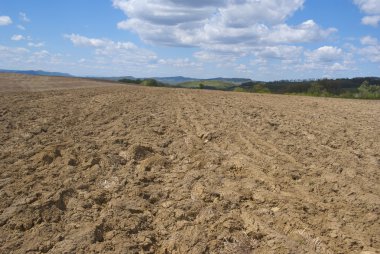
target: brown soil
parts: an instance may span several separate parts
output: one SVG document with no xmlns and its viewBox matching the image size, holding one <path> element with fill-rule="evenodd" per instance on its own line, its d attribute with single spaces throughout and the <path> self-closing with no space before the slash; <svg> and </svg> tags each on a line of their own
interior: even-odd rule
<svg viewBox="0 0 380 254">
<path fill-rule="evenodd" d="M 10 74 L 0 73 L 0 92 L 8 92 L 31 91 L 61 90 L 63 89 L 78 88 L 102 87 L 111 85 L 115 85 L 115 82 L 109 81 L 105 81 L 92 79 L 74 78 L 61 77 L 39 76 L 35 76 L 15 74 Z"/>
<path fill-rule="evenodd" d="M 268 95 L 128 86 L 111 86 L 107 83 L 74 79 L 32 77 L 16 75 L 1 75 L 0 81 L 0 158 L 0 253 L 368 253 L 377 253 L 380 248 L 380 128 L 380 101 L 369 101 Z M 88 88 L 32 92 L 30 91 L 81 86 L 85 83 Z"/>
</svg>

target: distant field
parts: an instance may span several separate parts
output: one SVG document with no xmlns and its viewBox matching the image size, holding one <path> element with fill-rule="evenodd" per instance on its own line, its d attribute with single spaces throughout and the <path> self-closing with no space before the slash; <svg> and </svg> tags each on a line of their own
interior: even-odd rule
<svg viewBox="0 0 380 254">
<path fill-rule="evenodd" d="M 0 73 L 0 92 L 34 91 L 55 90 L 75 88 L 96 87 L 115 85 L 121 85 L 115 82 L 90 79 L 79 78 L 63 77 L 41 76 L 34 76 L 21 74 L 5 73 Z"/>
</svg>

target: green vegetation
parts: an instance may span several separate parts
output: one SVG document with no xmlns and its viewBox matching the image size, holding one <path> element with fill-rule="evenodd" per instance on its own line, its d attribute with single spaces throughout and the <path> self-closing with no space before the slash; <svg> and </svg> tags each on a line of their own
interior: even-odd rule
<svg viewBox="0 0 380 254">
<path fill-rule="evenodd" d="M 176 87 L 189 88 L 196 89 L 200 89 L 219 90 L 232 90 L 230 89 L 237 86 L 240 84 L 236 84 L 228 82 L 216 80 L 204 80 L 200 81 L 192 81 L 180 83 L 176 85 Z"/>
<path fill-rule="evenodd" d="M 370 85 L 368 81 L 364 81 L 358 89 L 358 93 L 354 95 L 358 98 L 371 99 L 380 99 L 380 85 Z"/>
<path fill-rule="evenodd" d="M 126 78 L 118 80 L 119 82 L 133 84 L 141 84 L 142 82 L 142 80 L 138 79 L 129 79 Z"/>
<path fill-rule="evenodd" d="M 253 92 L 260 93 L 271 93 L 271 92 L 267 86 L 266 87 L 265 83 L 261 83 L 263 84 L 258 84 L 253 86 Z"/>
<path fill-rule="evenodd" d="M 369 77 L 367 78 L 339 79 L 303 80 L 292 81 L 286 80 L 270 82 L 251 81 L 240 84 L 223 81 L 214 79 L 190 81 L 185 82 L 174 85 L 160 82 L 155 79 L 131 79 L 125 78 L 118 81 L 124 83 L 136 84 L 146 86 L 161 86 L 182 88 L 199 89 L 218 90 L 242 92 L 259 93 L 287 94 L 325 97 L 347 98 L 370 99 L 380 99 L 380 78 L 375 78 Z"/>
<path fill-rule="evenodd" d="M 125 78 L 120 80 L 119 81 L 119 82 L 124 83 L 132 84 L 136 84 L 146 86 L 156 87 L 159 86 L 166 86 L 166 84 L 161 83 L 154 79 L 143 79 L 145 80 L 137 79 L 129 79 Z"/>
<path fill-rule="evenodd" d="M 236 87 L 232 90 L 235 92 L 246 92 L 248 91 L 243 88 L 241 87 Z"/>
<path fill-rule="evenodd" d="M 336 80 L 328 79 L 316 80 L 290 81 L 260 82 L 250 82 L 244 83 L 239 87 L 234 89 L 234 91 L 240 91 L 258 93 L 290 94 L 311 96 L 326 97 L 351 98 L 368 99 L 380 99 L 380 78 L 355 78 L 353 79 L 334 79 Z"/>
<path fill-rule="evenodd" d="M 159 82 L 154 79 L 147 79 L 143 81 L 142 84 L 142 85 L 147 86 L 155 86 L 153 87 L 159 86 Z"/>
</svg>

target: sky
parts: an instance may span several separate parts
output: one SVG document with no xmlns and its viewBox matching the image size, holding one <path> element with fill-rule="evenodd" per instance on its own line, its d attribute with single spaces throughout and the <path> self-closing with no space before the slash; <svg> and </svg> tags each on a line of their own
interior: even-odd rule
<svg viewBox="0 0 380 254">
<path fill-rule="evenodd" d="M 31 0 L 0 0 L 0 69 L 39 70 L 64 72 L 80 76 L 119 76 L 154 77 L 183 76 L 201 78 L 224 77 L 239 77 L 265 81 L 289 79 L 342 78 L 369 76 L 380 76 L 380 0 L 186 0 L 75 0 L 53 1 Z"/>
</svg>

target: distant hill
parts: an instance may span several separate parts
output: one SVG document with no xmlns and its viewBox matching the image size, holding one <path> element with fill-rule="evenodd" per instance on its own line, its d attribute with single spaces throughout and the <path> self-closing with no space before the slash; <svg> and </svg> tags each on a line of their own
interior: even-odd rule
<svg viewBox="0 0 380 254">
<path fill-rule="evenodd" d="M 153 79 L 159 82 L 161 86 L 167 86 L 189 88 L 198 88 L 201 86 L 206 89 L 231 90 L 240 85 L 249 82 L 254 82 L 250 79 L 238 78 L 220 78 L 222 77 L 207 79 L 200 79 L 180 76 L 170 77 L 156 77 L 137 79 L 133 77 L 130 76 L 126 77 L 113 78 L 111 79 L 126 83 L 135 83 L 134 80 L 138 84 L 140 84 L 142 80 L 149 79 Z M 109 80 L 112 78 L 105 78 Z"/>
<path fill-rule="evenodd" d="M 252 82 L 252 80 L 251 79 L 239 78 L 224 78 L 220 77 L 207 79 L 202 79 L 187 77 L 180 76 L 166 77 L 154 77 L 140 78 L 136 78 L 132 76 L 121 76 L 119 77 L 96 77 L 96 79 L 100 79 L 117 81 L 124 80 L 135 80 L 154 79 L 161 83 L 172 86 L 184 86 L 184 83 L 186 83 L 185 86 L 192 82 L 198 83 L 201 82 L 205 83 L 206 82 L 210 81 L 210 82 L 214 81 L 226 83 L 231 83 L 232 86 L 239 85 L 244 84 L 242 83 Z"/>
<path fill-rule="evenodd" d="M 171 85 L 179 85 L 183 83 L 192 82 L 198 82 L 217 81 L 227 83 L 240 84 L 253 81 L 251 79 L 239 78 L 224 78 L 220 77 L 207 79 L 201 79 L 186 77 L 181 76 L 178 76 L 174 77 L 154 77 L 152 78 L 157 80 L 157 81 Z"/>
<path fill-rule="evenodd" d="M 138 78 L 136 78 L 132 76 L 128 76 L 112 77 L 103 77 L 89 76 L 84 77 L 87 78 L 101 80 L 118 81 L 124 79 L 136 80 Z"/>
<path fill-rule="evenodd" d="M 138 78 L 131 76 L 108 77 L 86 76 L 82 78 L 87 78 L 99 80 L 108 80 L 112 81 L 129 80 L 134 80 L 141 79 L 139 80 L 150 79 L 154 79 L 161 83 L 174 86 L 178 86 L 179 84 L 184 87 L 189 86 L 193 86 L 189 84 L 183 84 L 181 83 L 194 82 L 202 82 L 204 83 L 208 81 L 219 81 L 217 82 L 211 82 L 211 86 L 218 87 L 218 82 L 221 82 L 225 85 L 221 85 L 224 89 L 227 85 L 223 83 L 231 83 L 231 86 L 240 85 L 248 82 L 252 82 L 252 79 L 238 78 L 224 78 L 220 77 L 207 79 L 202 79 L 186 77 L 181 76 L 165 77 L 156 77 Z M 50 76 L 71 77 L 76 77 L 70 74 L 58 72 L 51 72 L 40 70 L 6 70 L 0 69 L 0 73 L 14 73 L 30 75 L 41 76 Z"/>
<path fill-rule="evenodd" d="M 157 77 L 141 78 L 137 78 L 132 76 L 128 76 L 108 77 L 101 77 L 87 76 L 86 78 L 105 80 L 117 81 L 124 80 L 139 80 L 150 79 L 154 79 L 162 83 L 173 85 L 178 83 L 194 80 L 196 79 L 192 79 L 183 77 Z"/>
<path fill-rule="evenodd" d="M 207 81 L 218 81 L 225 82 L 229 83 L 240 84 L 248 82 L 252 82 L 252 80 L 251 79 L 243 78 L 227 78 L 217 77 L 219 78 L 204 79 Z"/>
<path fill-rule="evenodd" d="M 154 79 L 160 82 L 171 85 L 175 85 L 180 83 L 194 81 L 198 80 L 200 79 L 186 77 L 180 76 L 176 76 L 172 77 L 151 77 Z"/>
<path fill-rule="evenodd" d="M 40 76 L 51 76 L 68 77 L 75 77 L 67 73 L 55 72 L 50 72 L 39 70 L 4 70 L 0 69 L 0 73 L 13 73 L 29 75 Z"/>
</svg>

